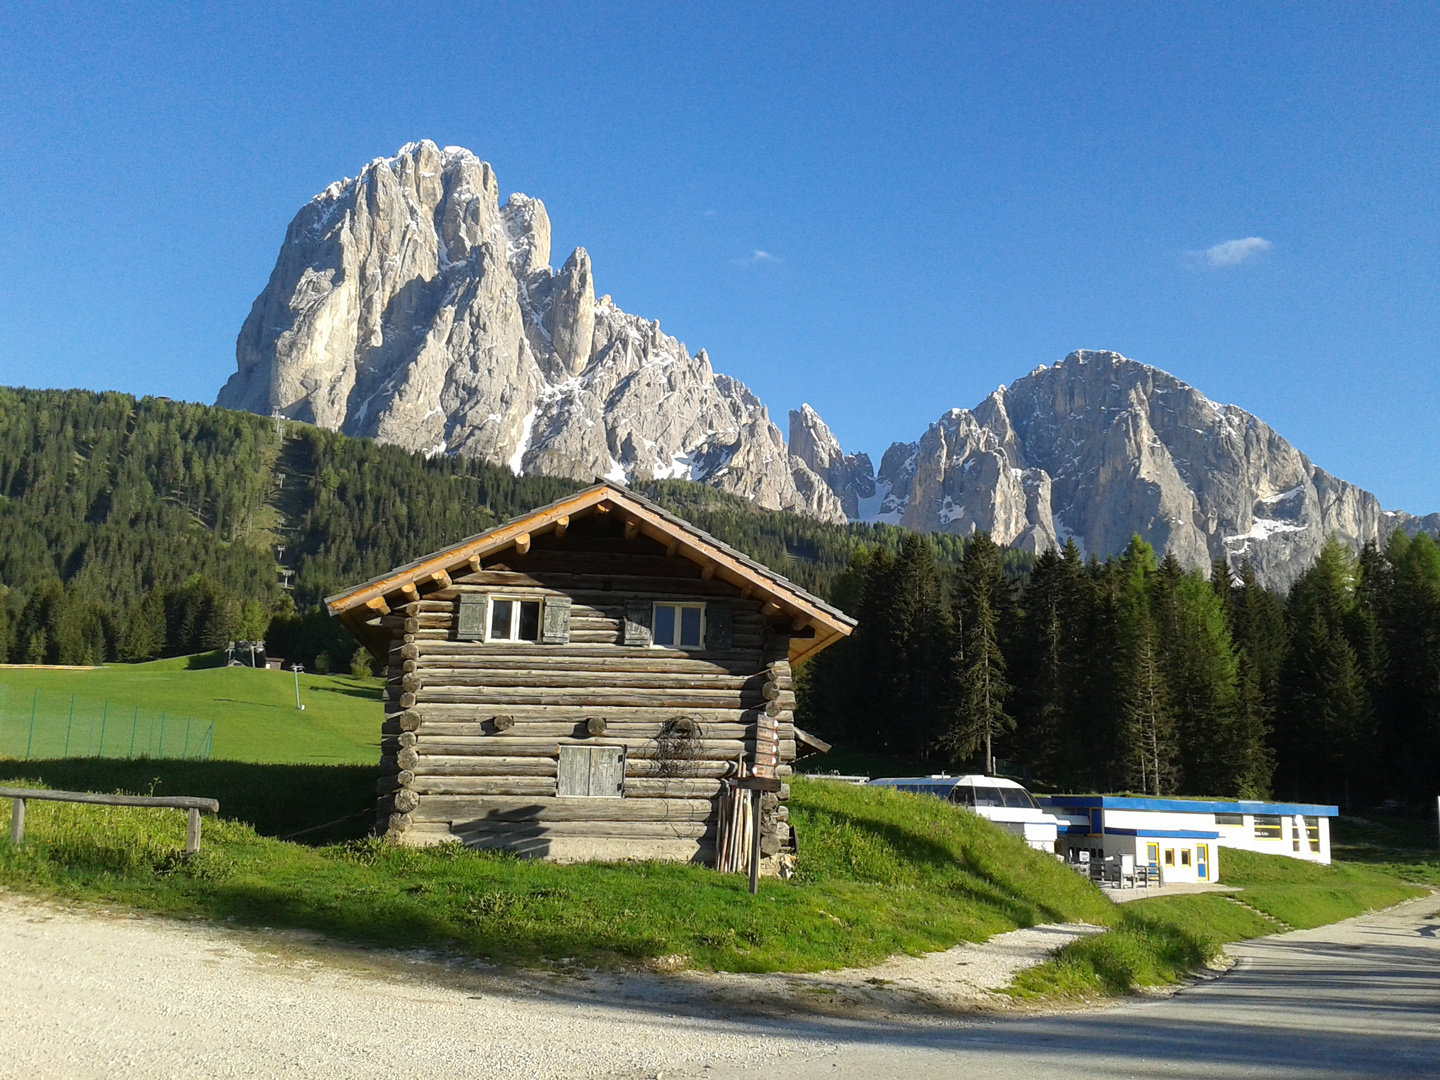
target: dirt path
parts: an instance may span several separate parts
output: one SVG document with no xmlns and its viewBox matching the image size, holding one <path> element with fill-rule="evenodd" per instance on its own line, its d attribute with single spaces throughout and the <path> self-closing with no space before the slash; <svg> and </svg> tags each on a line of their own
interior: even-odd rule
<svg viewBox="0 0 1440 1080">
<path fill-rule="evenodd" d="M 0 1077 L 345 1077 L 465 1078 L 638 1077 L 751 1066 L 815 1045 L 829 1025 L 861 1022 L 942 1029 L 975 1022 L 974 1008 L 1004 1008 L 990 991 L 1091 927 L 1039 927 L 922 958 L 896 958 L 881 967 L 805 976 L 610 976 L 580 971 L 521 973 L 439 962 L 426 956 L 333 948 L 307 935 L 248 932 L 61 905 L 0 892 L 0 1030 L 5 1031 Z"/>
</svg>

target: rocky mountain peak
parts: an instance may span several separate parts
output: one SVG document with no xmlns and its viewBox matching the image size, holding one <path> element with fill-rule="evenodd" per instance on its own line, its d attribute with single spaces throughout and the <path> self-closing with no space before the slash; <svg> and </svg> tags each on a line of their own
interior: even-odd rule
<svg viewBox="0 0 1440 1080">
<path fill-rule="evenodd" d="M 334 182 L 295 215 L 268 282 L 236 339 L 237 370 L 219 394 L 219 405 L 285 416 L 424 452 L 470 454 L 523 472 L 589 478 L 600 475 L 622 482 L 679 477 L 702 481 L 770 507 L 844 521 L 840 498 L 804 462 L 791 456 L 763 406 L 742 384 L 714 372 L 704 351 L 694 356 L 655 321 L 627 314 L 607 296 L 596 302 L 592 262 L 584 248 L 576 248 L 557 272 L 550 265 L 551 225 L 543 202 L 516 192 L 501 205 L 493 169 L 466 149 L 421 141 L 367 164 L 356 178 Z"/>
<path fill-rule="evenodd" d="M 869 499 L 855 498 L 862 519 L 895 522 L 921 531 L 972 532 L 986 529 L 1001 543 L 1038 551 L 1073 538 L 1083 551 L 1106 555 L 1120 551 L 1136 533 L 1160 551 L 1173 550 L 1184 566 L 1206 569 L 1217 556 L 1236 566 L 1247 557 L 1264 584 L 1284 588 L 1307 567 L 1330 534 L 1355 547 L 1399 528 L 1422 529 L 1429 520 L 1381 511 L 1376 497 L 1323 471 L 1256 417 L 1233 405 L 1220 405 L 1168 373 L 1108 350 L 1076 350 L 1055 365 L 1043 366 L 993 393 L 972 410 L 950 409 L 914 443 L 894 443 L 884 456 Z"/>
</svg>

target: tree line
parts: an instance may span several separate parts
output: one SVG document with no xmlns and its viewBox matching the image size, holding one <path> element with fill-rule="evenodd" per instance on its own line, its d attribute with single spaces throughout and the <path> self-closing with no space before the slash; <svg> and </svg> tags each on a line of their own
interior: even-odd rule
<svg viewBox="0 0 1440 1080">
<path fill-rule="evenodd" d="M 1055 789 L 1318 799 L 1349 805 L 1387 798 L 1420 801 L 1432 797 L 1440 765 L 1440 551 L 1428 536 L 1396 532 L 1383 548 L 1371 543 L 1355 556 L 1332 538 L 1284 597 L 1259 586 L 1247 562 L 1234 573 L 1219 559 L 1207 576 L 1156 554 L 1137 537 L 1118 557 L 1084 559 L 1073 543 L 1040 555 L 1028 569 L 1007 573 L 1002 553 L 986 534 L 974 536 L 953 568 L 939 563 L 928 537 L 909 536 L 899 551 L 861 549 L 835 584 L 835 600 L 860 620 L 853 637 L 816 657 L 803 680 L 800 722 L 846 745 L 868 747 L 923 767 L 992 767 L 996 757 L 1024 768 L 1037 782 Z"/>
<path fill-rule="evenodd" d="M 356 643 L 322 608 L 323 597 L 584 487 L 571 478 L 515 477 L 509 470 L 457 457 L 430 457 L 302 425 L 207 406 L 120 394 L 0 388 L 0 662 L 85 664 L 153 659 L 216 649 L 231 640 L 265 639 L 272 653 L 320 670 L 345 670 L 355 659 Z M 778 512 L 758 511 L 745 500 L 691 482 L 667 481 L 641 485 L 640 493 L 823 596 L 859 547 L 897 550 L 906 531 L 887 525 L 833 525 Z M 959 560 L 964 543 L 948 536 L 934 550 L 944 566 Z"/>
</svg>

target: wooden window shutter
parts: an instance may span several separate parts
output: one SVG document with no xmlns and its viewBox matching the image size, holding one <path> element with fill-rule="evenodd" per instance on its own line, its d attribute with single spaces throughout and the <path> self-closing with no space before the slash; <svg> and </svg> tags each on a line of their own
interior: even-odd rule
<svg viewBox="0 0 1440 1080">
<path fill-rule="evenodd" d="M 459 598 L 456 640 L 484 640 L 486 635 L 487 600 L 488 594 L 482 593 L 464 593 Z"/>
<path fill-rule="evenodd" d="M 625 751 L 623 747 L 607 746 L 591 747 L 589 795 L 597 797 L 621 797 L 624 792 L 625 760 Z"/>
<path fill-rule="evenodd" d="M 629 646 L 648 646 L 653 642 L 651 628 L 652 606 L 649 601 L 627 601 L 623 632 L 622 644 Z"/>
<path fill-rule="evenodd" d="M 569 596 L 547 596 L 543 603 L 542 628 L 540 640 L 542 644 L 568 644 L 570 637 L 570 621 L 572 602 Z"/>
<path fill-rule="evenodd" d="M 705 645 L 707 649 L 724 650 L 732 648 L 732 610 L 729 603 L 712 601 L 707 603 L 705 611 L 706 628 Z"/>
<path fill-rule="evenodd" d="M 616 746 L 567 746 L 560 746 L 557 776 L 557 795 L 571 797 L 621 797 L 624 793 L 625 761 L 625 748 Z"/>
</svg>

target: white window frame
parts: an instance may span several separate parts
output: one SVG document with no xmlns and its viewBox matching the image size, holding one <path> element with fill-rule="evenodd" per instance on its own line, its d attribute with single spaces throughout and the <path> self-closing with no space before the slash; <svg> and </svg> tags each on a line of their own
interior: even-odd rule
<svg viewBox="0 0 1440 1080">
<path fill-rule="evenodd" d="M 501 594 L 491 593 L 487 598 L 485 614 L 485 642 L 529 644 L 539 644 L 544 635 L 544 611 L 545 599 L 543 595 L 516 594 Z M 513 636 L 519 629 L 518 613 L 512 611 L 512 637 L 493 637 L 491 631 L 494 605 L 497 601 L 518 603 L 525 602 L 536 602 L 540 605 L 537 623 L 537 638 L 533 641 Z"/>
<path fill-rule="evenodd" d="M 706 635 L 706 603 L 702 601 L 658 601 L 652 604 L 651 615 L 651 647 L 682 649 L 690 651 L 697 651 L 705 649 Z M 694 645 L 682 645 L 678 641 L 668 644 L 660 643 L 655 640 L 655 629 L 657 624 L 656 613 L 661 606 L 675 609 L 675 631 L 677 638 L 680 632 L 681 620 L 680 612 L 684 609 L 697 609 L 700 614 L 699 642 Z"/>
</svg>

